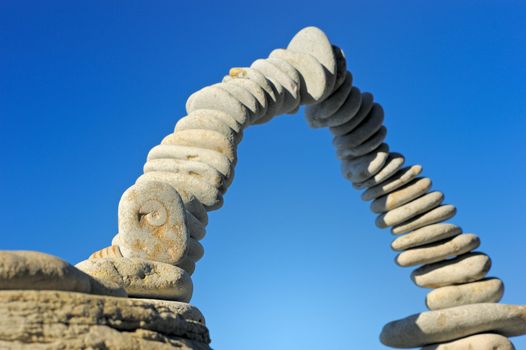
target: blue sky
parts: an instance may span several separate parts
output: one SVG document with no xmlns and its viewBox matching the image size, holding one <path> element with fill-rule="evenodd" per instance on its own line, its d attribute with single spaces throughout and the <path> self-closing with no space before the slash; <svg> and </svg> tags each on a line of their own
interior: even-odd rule
<svg viewBox="0 0 526 350">
<path fill-rule="evenodd" d="M 0 9 L 0 210 L 3 214 L 1 249 L 29 249 L 52 253 L 74 263 L 86 258 L 91 252 L 108 245 L 117 229 L 117 204 L 122 193 L 140 175 L 147 151 L 173 130 L 176 121 L 184 115 L 185 99 L 195 90 L 220 80 L 230 67 L 249 65 L 256 58 L 266 57 L 272 49 L 285 46 L 296 31 L 309 24 L 321 27 L 346 53 L 355 84 L 363 91 L 370 91 L 385 109 L 390 149 L 404 153 L 409 164 L 422 163 L 424 172 L 459 210 L 453 222 L 482 237 L 481 251 L 487 252 L 494 262 L 490 274 L 505 280 L 505 303 L 526 303 L 524 211 L 526 207 L 525 165 L 526 89 L 526 4 L 519 1 L 422 1 L 261 2 L 91 1 L 1 1 Z M 328 131 L 309 129 L 301 113 L 276 118 L 269 124 L 248 128 L 240 147 L 236 177 L 221 210 L 211 213 L 203 257 L 193 278 L 195 290 L 192 302 L 205 313 L 215 349 L 383 349 L 377 338 L 384 323 L 424 310 L 425 292 L 409 280 L 410 270 L 394 265 L 390 232 L 374 227 L 374 216 L 350 183 L 342 178 Z M 517 348 L 526 348 L 526 338 L 514 338 Z"/>
</svg>

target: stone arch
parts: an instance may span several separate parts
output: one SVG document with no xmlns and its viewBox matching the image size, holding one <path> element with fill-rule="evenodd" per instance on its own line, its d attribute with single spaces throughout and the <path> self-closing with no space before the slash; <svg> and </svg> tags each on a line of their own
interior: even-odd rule
<svg viewBox="0 0 526 350">
<path fill-rule="evenodd" d="M 463 233 L 459 226 L 446 222 L 456 214 L 455 206 L 444 203 L 444 193 L 433 191 L 431 178 L 421 176 L 421 165 L 406 165 L 404 155 L 389 150 L 383 110 L 370 93 L 362 92 L 354 86 L 352 73 L 348 71 L 344 53 L 318 28 L 307 27 L 296 34 L 285 49 L 275 49 L 266 59 L 257 59 L 248 67 L 232 68 L 220 83 L 205 87 L 190 96 L 186 104 L 187 115 L 178 121 L 174 130 L 149 152 L 143 174 L 123 195 L 119 204 L 119 229 L 110 246 L 92 254 L 88 263 L 84 262 L 77 266 L 90 274 L 96 264 L 105 259 L 141 259 L 177 267 L 180 285 L 171 291 L 170 298 L 187 302 L 191 296 L 191 276 L 197 262 L 205 253 L 200 241 L 206 234 L 207 212 L 219 209 L 223 203 L 223 196 L 232 183 L 237 159 L 237 146 L 243 137 L 243 130 L 250 126 L 264 123 L 281 114 L 295 113 L 301 105 L 306 105 L 305 117 L 310 127 L 330 129 L 343 174 L 361 194 L 362 200 L 371 201 L 371 210 L 377 214 L 376 225 L 400 236 L 391 245 L 399 253 L 395 262 L 402 267 L 421 265 L 411 275 L 413 282 L 418 286 L 432 289 L 425 298 L 429 311 L 387 324 L 379 337 L 385 345 L 403 348 L 424 346 L 423 349 L 490 348 L 498 346 L 508 350 L 514 347 L 506 337 L 526 333 L 526 312 L 523 307 L 498 304 L 503 294 L 503 283 L 499 278 L 486 278 L 491 266 L 491 260 L 486 254 L 474 251 L 480 246 L 478 235 Z"/>
</svg>

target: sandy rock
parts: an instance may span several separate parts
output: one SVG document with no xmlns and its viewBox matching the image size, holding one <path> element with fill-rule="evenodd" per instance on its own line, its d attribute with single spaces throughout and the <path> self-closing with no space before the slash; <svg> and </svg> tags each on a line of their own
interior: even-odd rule
<svg viewBox="0 0 526 350">
<path fill-rule="evenodd" d="M 219 119 L 229 126 L 233 130 L 239 135 L 240 140 L 243 132 L 243 125 L 237 122 L 235 118 L 224 112 L 218 110 L 210 109 L 197 109 L 188 114 L 190 116 L 194 116 L 206 118 L 210 117 Z"/>
<path fill-rule="evenodd" d="M 359 183 L 353 183 L 353 187 L 356 189 L 360 189 L 372 187 L 377 185 L 389 179 L 397 173 L 402 167 L 405 162 L 405 159 L 403 155 L 399 153 L 391 152 L 384 166 L 381 171 L 369 179 L 363 182 Z"/>
<path fill-rule="evenodd" d="M 77 263 L 76 267 L 91 276 L 103 281 L 110 281 L 120 286 L 125 289 L 129 296 L 171 300 L 178 301 L 187 302 L 191 299 L 193 288 L 192 282 L 189 275 L 182 269 L 172 265 L 154 261 L 149 261 L 140 259 L 118 258 L 103 258 L 87 260 Z M 198 244 L 196 240 L 191 240 Z"/>
<path fill-rule="evenodd" d="M 162 144 L 154 147 L 149 153 L 147 158 L 148 160 L 159 159 L 172 159 L 197 161 L 211 166 L 219 171 L 224 176 L 227 186 L 231 183 L 234 173 L 234 169 L 233 165 L 224 154 L 212 150 L 196 147 L 192 147 L 168 144 Z"/>
<path fill-rule="evenodd" d="M 235 144 L 231 143 L 226 137 L 219 133 L 211 130 L 195 129 L 183 130 L 177 131 L 167 136 L 162 140 L 161 144 L 168 144 L 202 148 L 212 150 L 223 154 L 234 164 L 237 162 L 237 152 Z"/>
<path fill-rule="evenodd" d="M 382 144 L 385 140 L 387 133 L 387 127 L 382 126 L 379 130 L 368 139 L 361 144 L 355 147 L 346 148 L 338 151 L 338 155 L 341 159 L 349 156 L 354 157 L 358 157 L 371 152 Z"/>
<path fill-rule="evenodd" d="M 422 227 L 399 237 L 392 242 L 391 247 L 395 250 L 400 251 L 432 243 L 455 236 L 462 233 L 462 229 L 454 224 L 443 223 L 441 224 L 434 224 Z"/>
<path fill-rule="evenodd" d="M 386 181 L 368 188 L 364 193 L 363 191 L 361 198 L 365 201 L 374 199 L 389 193 L 403 186 L 411 181 L 419 175 L 422 171 L 422 167 L 419 165 L 412 165 L 414 166 L 407 167 L 400 170 Z"/>
<path fill-rule="evenodd" d="M 398 255 L 395 260 L 398 265 L 403 267 L 424 264 L 429 264 L 467 253 L 479 247 L 480 243 L 480 240 L 478 236 L 473 234 L 460 234 L 446 241 L 443 241 L 422 247 L 410 249 Z"/>
<path fill-rule="evenodd" d="M 426 346 L 420 350 L 515 350 L 515 348 L 508 338 L 497 334 L 490 334 L 479 334 L 445 343 Z"/>
<path fill-rule="evenodd" d="M 374 105 L 373 95 L 366 92 L 361 94 L 361 98 L 350 99 L 353 95 L 353 90 L 358 88 L 353 88 L 349 97 L 341 108 L 337 113 L 339 115 L 334 117 L 337 118 L 347 119 L 347 121 L 340 125 L 330 128 L 331 133 L 336 137 L 344 136 L 352 131 L 369 115 Z M 339 116 L 340 112 L 345 115 Z M 357 104 L 358 100 L 360 104 Z"/>
<path fill-rule="evenodd" d="M 113 239 L 112 245 L 118 245 L 123 256 L 130 258 L 141 258 L 147 260 L 153 260 L 173 264 L 182 260 L 186 253 L 188 236 L 186 225 L 185 208 L 182 200 L 178 193 L 170 184 L 152 181 L 133 185 L 124 192 L 119 203 L 118 218 L 119 234 Z"/>
<path fill-rule="evenodd" d="M 433 224 L 442 222 L 447 220 L 453 217 L 456 213 L 456 207 L 452 205 L 448 204 L 446 205 L 442 205 L 428 212 L 411 219 L 408 221 L 396 226 L 392 227 L 391 232 L 394 234 L 401 234 L 416 230 L 422 227 Z"/>
<path fill-rule="evenodd" d="M 185 303 L 145 299 L 141 299 L 106 297 L 70 292 L 44 291 L 0 291 L 0 348 L 5 349 L 43 350 L 56 349 L 68 350 L 87 349 L 130 350 L 162 349 L 197 350 L 209 350 L 210 338 L 201 313 L 194 307 Z"/>
<path fill-rule="evenodd" d="M 289 80 L 285 80 L 282 84 L 286 91 L 285 94 L 285 101 L 282 106 L 284 113 L 294 114 L 300 106 L 300 94 L 301 78 L 299 73 L 291 64 L 286 61 L 282 59 L 270 57 L 265 60 L 271 63 L 285 73 Z M 292 84 L 291 85 L 290 80 L 292 80 Z"/>
<path fill-rule="evenodd" d="M 250 122 L 257 119 L 266 112 L 265 111 L 257 99 L 247 90 L 245 88 L 235 84 L 231 84 L 227 82 L 220 82 L 222 83 L 217 83 L 212 86 L 226 91 L 237 100 L 242 103 L 245 108 L 250 112 Z"/>
<path fill-rule="evenodd" d="M 193 177 L 210 185 L 218 189 L 223 194 L 226 190 L 225 178 L 217 169 L 207 164 L 198 161 L 164 158 L 166 159 L 154 159 L 147 161 L 143 168 L 144 173 L 155 172 L 166 172 L 184 175 L 189 177 Z"/>
<path fill-rule="evenodd" d="M 379 130 L 382 127 L 384 119 L 384 113 L 382 108 L 379 104 L 375 103 L 371 111 L 363 121 L 352 131 L 344 135 L 334 137 L 333 142 L 334 146 L 339 150 L 355 147 L 363 143 Z"/>
<path fill-rule="evenodd" d="M 188 130 L 200 130 L 198 129 L 211 130 L 217 132 L 223 135 L 229 142 L 237 145 L 241 139 L 241 134 L 235 131 L 227 124 L 221 119 L 212 115 L 205 116 L 198 114 L 191 114 L 180 119 L 177 123 L 175 127 L 175 131 Z"/>
<path fill-rule="evenodd" d="M 506 336 L 515 336 L 526 334 L 526 306 L 510 305 L 489 303 L 467 305 L 435 311 L 429 311 L 407 317 L 407 318 L 391 322 L 385 325 L 380 336 L 380 340 L 384 345 L 399 348 L 410 348 L 449 341 L 479 333 L 493 332 Z"/>
<path fill-rule="evenodd" d="M 425 194 L 431 188 L 432 182 L 429 178 L 417 178 L 401 188 L 388 194 L 378 198 L 371 202 L 371 210 L 375 213 L 383 213 L 397 208 Z"/>
<path fill-rule="evenodd" d="M 272 51 L 269 57 L 283 59 L 293 66 L 299 73 L 302 77 L 301 81 L 302 85 L 300 87 L 301 104 L 308 104 L 317 103 L 323 100 L 331 92 L 334 85 L 335 77 L 330 75 L 328 71 L 324 67 L 315 57 L 307 53 L 293 51 L 281 49 L 277 49 Z"/>
<path fill-rule="evenodd" d="M 386 227 L 398 225 L 420 214 L 427 212 L 441 204 L 444 198 L 444 193 L 436 191 L 427 194 L 405 204 L 378 216 L 376 220 L 376 226 L 380 228 L 386 228 Z"/>
<path fill-rule="evenodd" d="M 247 125 L 251 116 L 247 108 L 233 96 L 226 91 L 216 86 L 208 86 L 196 92 L 189 97 L 186 103 L 186 110 L 188 114 L 201 109 L 208 109 L 221 111 L 232 117 L 243 127 Z"/>
<path fill-rule="evenodd" d="M 318 128 L 343 124 L 340 120 L 336 120 L 335 124 L 331 123 L 330 121 L 335 113 L 338 112 L 347 100 L 352 89 L 352 74 L 349 71 L 343 84 L 332 94 L 325 100 L 318 104 L 307 106 L 305 112 L 305 116 L 310 127 Z M 350 106 L 355 108 L 354 114 L 358 111 L 359 103 L 358 106 Z M 359 96 L 361 101 L 361 96 L 358 91 L 355 95 Z M 346 119 L 348 118 L 346 114 Z"/>
<path fill-rule="evenodd" d="M 387 160 L 389 150 L 387 145 L 384 144 L 371 153 L 355 159 L 346 159 L 342 161 L 342 172 L 343 176 L 353 182 L 362 182 L 373 176 L 379 172 Z"/>
<path fill-rule="evenodd" d="M 257 110 L 257 115 L 252 116 L 251 123 L 252 123 L 259 119 L 267 114 L 268 106 L 267 95 L 260 85 L 253 81 L 249 79 L 235 79 L 229 76 L 227 76 L 223 79 L 223 83 L 229 85 L 235 85 L 238 89 L 242 89 L 248 92 L 255 98 L 256 102 L 255 106 Z"/>
<path fill-rule="evenodd" d="M 451 285 L 460 284 L 477 281 L 485 277 L 491 267 L 491 260 L 487 255 L 480 253 L 468 253 L 449 260 L 434 263 L 422 266 L 411 273 L 411 278 L 416 285 L 425 288 L 437 288 Z"/>
<path fill-rule="evenodd" d="M 504 285 L 500 279 L 496 278 L 490 278 L 485 280 L 452 286 L 447 286 L 432 290 L 426 295 L 426 306 L 431 310 L 435 310 L 470 304 L 483 303 L 495 303 L 500 301 L 504 292 Z"/>
<path fill-rule="evenodd" d="M 53 290 L 78 292 L 94 294 L 126 297 L 125 291 L 118 286 L 112 283 L 106 283 L 93 278 L 58 257 L 35 251 L 0 251 L 0 290 Z"/>
</svg>

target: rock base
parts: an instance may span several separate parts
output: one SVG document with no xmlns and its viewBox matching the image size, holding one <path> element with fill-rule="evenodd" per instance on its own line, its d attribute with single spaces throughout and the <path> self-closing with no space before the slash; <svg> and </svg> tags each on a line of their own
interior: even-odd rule
<svg viewBox="0 0 526 350">
<path fill-rule="evenodd" d="M 123 298 L 62 291 L 12 290 L 14 291 L 0 291 L 0 349 L 76 349 L 135 350 L 149 349 L 210 350 L 210 340 L 203 316 L 198 309 L 186 303 L 146 299 Z"/>
</svg>

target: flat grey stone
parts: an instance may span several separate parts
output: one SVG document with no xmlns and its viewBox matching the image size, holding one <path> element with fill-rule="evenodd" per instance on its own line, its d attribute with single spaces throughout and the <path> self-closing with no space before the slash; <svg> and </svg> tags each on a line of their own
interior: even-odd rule
<svg viewBox="0 0 526 350">
<path fill-rule="evenodd" d="M 405 158 L 401 153 L 391 152 L 384 166 L 381 171 L 371 178 L 363 182 L 359 183 L 353 183 L 353 187 L 356 189 L 360 189 L 372 187 L 377 185 L 389 179 L 397 173 L 401 169 L 405 162 Z"/>
<path fill-rule="evenodd" d="M 193 215 L 190 211 L 186 210 L 186 214 L 187 230 L 191 238 L 198 240 L 199 240 L 203 239 L 206 235 L 206 224 L 202 223 L 198 218 Z"/>
<path fill-rule="evenodd" d="M 447 286 L 432 290 L 426 295 L 426 306 L 431 310 L 436 310 L 470 304 L 483 303 L 496 303 L 500 301 L 504 292 L 504 285 L 500 279 L 496 278 L 488 278 L 480 281 L 451 286 Z"/>
<path fill-rule="evenodd" d="M 370 113 L 374 105 L 373 95 L 367 92 L 361 94 L 361 98 L 359 99 L 354 97 L 356 88 L 353 87 L 348 99 L 334 117 L 334 119 L 343 119 L 347 120 L 343 124 L 336 126 L 330 128 L 331 133 L 336 137 L 345 135 L 354 130 Z"/>
<path fill-rule="evenodd" d="M 399 251 L 416 247 L 435 242 L 455 236 L 462 233 L 462 229 L 454 224 L 443 223 L 439 224 L 433 224 L 422 227 L 399 237 L 394 240 L 391 245 L 392 249 Z"/>
<path fill-rule="evenodd" d="M 380 336 L 380 340 L 384 345 L 399 348 L 411 348 L 438 343 L 445 342 L 479 333 L 494 332 L 506 336 L 518 336 L 526 333 L 526 306 L 498 304 L 492 303 L 483 303 L 460 306 L 442 310 L 422 312 L 403 319 L 391 322 L 385 325 Z"/>
<path fill-rule="evenodd" d="M 416 216 L 427 212 L 441 204 L 444 198 L 444 194 L 440 192 L 436 191 L 422 196 L 401 206 L 378 216 L 376 220 L 376 226 L 380 228 L 386 228 L 386 227 L 398 225 Z"/>
<path fill-rule="evenodd" d="M 345 55 L 342 49 L 335 45 L 332 45 L 333 52 L 336 62 L 336 76 L 334 90 L 338 89 L 343 83 L 346 77 L 347 67 Z"/>
<path fill-rule="evenodd" d="M 332 128 L 336 128 L 340 126 L 345 125 L 349 126 L 352 119 L 357 120 L 360 118 L 354 119 L 360 110 L 362 103 L 362 94 L 358 88 L 352 87 L 346 99 L 341 107 L 336 112 L 331 115 L 329 119 L 325 122 L 326 126 L 330 127 L 332 133 Z"/>
<path fill-rule="evenodd" d="M 318 104 L 310 105 L 305 109 L 305 117 L 310 127 L 317 128 L 326 127 L 330 125 L 329 121 L 334 114 L 339 110 L 340 110 L 349 97 L 352 87 L 352 74 L 349 71 L 343 84 L 326 99 Z M 355 95 L 358 95 L 361 101 L 361 96 L 358 91 Z M 341 124 L 338 120 L 337 125 Z M 354 113 L 359 109 L 355 107 L 356 111 Z"/>
<path fill-rule="evenodd" d="M 177 131 L 167 136 L 162 140 L 161 144 L 168 144 L 202 148 L 212 150 L 223 154 L 234 164 L 237 162 L 237 150 L 235 144 L 231 143 L 225 136 L 217 132 L 211 130 L 195 129 L 191 129 L 189 130 L 183 130 Z"/>
<path fill-rule="evenodd" d="M 334 137 L 333 144 L 339 149 L 345 149 L 355 147 L 363 143 L 374 134 L 382 127 L 384 119 L 384 113 L 382 107 L 378 104 L 375 103 L 371 111 L 363 121 L 352 131 L 344 135 Z"/>
<path fill-rule="evenodd" d="M 129 258 L 138 258 L 174 264 L 183 259 L 186 254 L 189 236 L 186 225 L 186 210 L 181 197 L 174 187 L 164 182 L 150 181 L 133 185 L 124 192 L 119 203 L 118 214 L 118 220 L 119 234 L 114 237 L 112 245 L 118 245 L 123 256 Z"/>
<path fill-rule="evenodd" d="M 397 208 L 428 192 L 431 187 L 432 183 L 431 179 L 427 178 L 417 178 L 397 190 L 376 199 L 371 204 L 371 210 L 375 213 L 383 213 Z"/>
<path fill-rule="evenodd" d="M 186 190 L 194 196 L 205 206 L 208 211 L 216 210 L 223 206 L 223 197 L 220 190 L 204 181 L 189 175 L 178 173 L 156 171 L 152 171 L 144 174 L 139 177 L 136 182 L 138 184 L 153 182 L 158 182 L 168 184 L 178 191 Z"/>
<path fill-rule="evenodd" d="M 0 251 L 0 290 L 51 290 L 75 292 L 104 295 L 126 297 L 126 292 L 118 286 L 111 283 L 107 283 L 91 277 L 58 257 L 43 253 L 34 251 Z"/>
<path fill-rule="evenodd" d="M 177 262 L 177 266 L 185 270 L 188 274 L 192 275 L 195 271 L 196 266 L 196 262 L 187 257 L 184 260 L 178 263 Z"/>
<path fill-rule="evenodd" d="M 468 253 L 452 259 L 425 265 L 413 271 L 410 277 L 416 285 L 425 288 L 437 288 L 457 284 L 461 284 L 480 280 L 485 277 L 491 267 L 491 260 L 487 255 L 480 253 Z"/>
<path fill-rule="evenodd" d="M 384 182 L 373 186 L 367 189 L 361 196 L 362 200 L 366 201 L 374 199 L 389 193 L 403 186 L 411 181 L 419 175 L 422 171 L 422 167 L 419 165 L 413 165 L 400 170 L 394 175 Z"/>
<path fill-rule="evenodd" d="M 508 338 L 497 334 L 485 333 L 487 334 L 479 334 L 440 344 L 431 345 L 421 348 L 421 350 L 515 350 L 514 346 Z"/>
<path fill-rule="evenodd" d="M 191 299 L 193 288 L 192 282 L 190 276 L 182 269 L 169 264 L 153 261 L 149 261 L 141 259 L 132 259 L 121 257 L 123 258 L 103 258 L 86 260 L 77 264 L 76 267 L 91 276 L 100 280 L 110 281 L 125 289 L 129 296 L 163 299 L 178 301 L 187 302 Z"/>
<path fill-rule="evenodd" d="M 200 109 L 208 109 L 221 111 L 232 117 L 242 126 L 247 126 L 251 116 L 249 110 L 240 102 L 236 98 L 226 91 L 216 86 L 208 86 L 196 92 L 189 97 L 186 103 L 186 110 L 188 114 Z"/>
<path fill-rule="evenodd" d="M 391 232 L 394 234 L 401 234 L 409 232 L 420 228 L 429 225 L 442 222 L 447 220 L 453 217 L 456 213 L 456 207 L 450 204 L 446 204 L 438 207 L 428 212 L 411 219 L 408 221 L 396 226 L 392 227 Z"/>
<path fill-rule="evenodd" d="M 187 256 L 188 258 L 189 259 L 195 262 L 199 261 L 204 255 L 204 248 L 197 240 L 190 238 L 189 241 Z"/>
<path fill-rule="evenodd" d="M 330 82 L 326 96 L 334 90 L 337 72 L 337 62 L 333 47 L 329 40 L 323 31 L 316 27 L 307 27 L 299 31 L 288 44 L 287 49 L 291 51 L 295 51 L 312 55 L 316 60 L 320 62 L 329 74 L 328 75 Z"/>
<path fill-rule="evenodd" d="M 147 157 L 147 161 L 158 159 L 173 159 L 197 161 L 211 166 L 219 171 L 224 176 L 227 186 L 231 183 L 234 176 L 234 167 L 230 160 L 223 154 L 217 151 L 197 147 L 193 147 L 170 144 L 161 144 L 151 149 Z"/>
<path fill-rule="evenodd" d="M 167 172 L 185 175 L 203 181 L 216 188 L 223 193 L 226 191 L 226 187 L 223 175 L 215 168 L 207 164 L 197 161 L 166 158 L 164 159 L 154 159 L 147 161 L 144 167 L 144 173 L 155 172 Z"/>
<path fill-rule="evenodd" d="M 460 234 L 450 239 L 422 247 L 410 249 L 401 253 L 396 257 L 395 261 L 398 265 L 403 267 L 424 264 L 428 264 L 440 261 L 467 253 L 479 247 L 480 245 L 480 240 L 478 236 L 473 234 Z"/>
<path fill-rule="evenodd" d="M 348 157 L 359 157 L 370 152 L 378 147 L 384 142 L 387 134 L 387 130 L 385 126 L 381 126 L 379 130 L 368 139 L 358 146 L 345 148 L 342 149 L 337 152 L 340 159 Z"/>
<path fill-rule="evenodd" d="M 321 63 L 313 56 L 307 53 L 293 51 L 281 49 L 276 49 L 268 56 L 270 57 L 282 59 L 286 61 L 290 64 L 298 71 L 302 78 L 300 88 L 301 104 L 309 104 L 321 102 L 331 92 L 334 85 L 335 77 L 331 76 Z"/>
<path fill-rule="evenodd" d="M 387 160 L 389 150 L 387 145 L 384 144 L 376 150 L 368 154 L 358 158 L 350 159 L 346 159 L 342 161 L 342 172 L 343 176 L 353 182 L 362 182 L 373 176 L 379 172 Z"/>
</svg>

